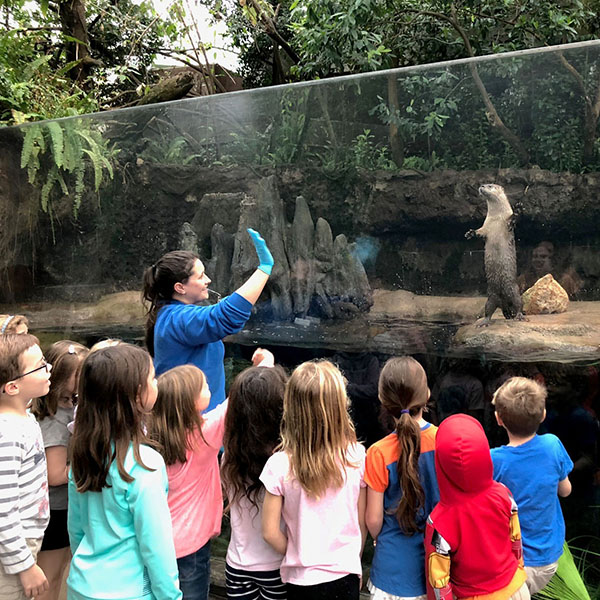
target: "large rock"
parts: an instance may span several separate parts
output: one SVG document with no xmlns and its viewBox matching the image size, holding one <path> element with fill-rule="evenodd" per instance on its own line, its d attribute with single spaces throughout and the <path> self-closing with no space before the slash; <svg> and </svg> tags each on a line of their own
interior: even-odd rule
<svg viewBox="0 0 600 600">
<path fill-rule="evenodd" d="M 227 294 L 229 290 L 231 275 L 231 267 L 234 248 L 234 238 L 233 234 L 226 232 L 222 224 L 216 223 L 213 227 L 211 233 L 211 242 L 212 256 L 206 267 L 207 273 L 212 280 L 211 289 L 217 292 L 223 296 Z"/>
<path fill-rule="evenodd" d="M 533 286 L 525 291 L 522 296 L 523 302 L 523 312 L 528 315 L 544 314 L 561 313 L 566 312 L 569 302 L 569 297 L 567 293 L 551 274 L 547 274 L 539 279 Z"/>
<path fill-rule="evenodd" d="M 184 222 L 180 228 L 178 238 L 178 249 L 192 252 L 198 255 L 198 238 L 195 232 L 192 227 L 188 222 Z"/>
<path fill-rule="evenodd" d="M 247 197 L 241 202 L 239 223 L 235 239 L 234 250 L 231 268 L 232 272 L 232 290 L 237 289 L 257 267 L 258 263 L 253 243 L 246 230 L 252 228 L 258 231 L 265 240 L 274 259 L 274 266 L 266 290 L 270 297 L 270 313 L 275 320 L 286 320 L 292 317 L 292 302 L 290 290 L 290 270 L 286 252 L 285 236 L 287 224 L 284 217 L 283 205 L 274 175 L 259 180 L 252 197 Z"/>
<path fill-rule="evenodd" d="M 291 286 L 294 315 L 304 318 L 308 312 L 315 287 L 314 242 L 315 228 L 308 205 L 302 196 L 297 196 L 294 218 L 288 237 L 287 251 L 291 272 Z"/>
</svg>

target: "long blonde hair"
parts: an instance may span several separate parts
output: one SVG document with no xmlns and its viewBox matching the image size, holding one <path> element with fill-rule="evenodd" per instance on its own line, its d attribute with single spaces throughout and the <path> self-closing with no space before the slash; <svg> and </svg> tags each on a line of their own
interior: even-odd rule
<svg viewBox="0 0 600 600">
<path fill-rule="evenodd" d="M 289 456 L 292 470 L 294 475 L 308 495 L 317 498 L 323 495 L 329 487 L 340 488 L 345 482 L 345 469 L 358 466 L 349 462 L 346 455 L 349 444 L 356 442 L 356 435 L 348 413 L 348 399 L 346 394 L 345 381 L 340 371 L 330 361 L 304 362 L 294 370 L 285 388 L 280 450 L 285 451 Z"/>
</svg>

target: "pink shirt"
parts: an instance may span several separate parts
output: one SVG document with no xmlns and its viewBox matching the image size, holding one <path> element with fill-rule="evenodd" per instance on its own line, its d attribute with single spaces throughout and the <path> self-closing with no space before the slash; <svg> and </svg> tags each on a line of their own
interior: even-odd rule
<svg viewBox="0 0 600 600">
<path fill-rule="evenodd" d="M 269 571 L 279 569 L 283 556 L 275 550 L 262 538 L 262 506 L 264 491 L 257 497 L 258 511 L 245 496 L 230 506 L 231 536 L 226 558 L 227 564 L 236 569 L 251 571 Z"/>
<path fill-rule="evenodd" d="M 319 500 L 309 497 L 291 473 L 289 457 L 283 452 L 277 452 L 268 460 L 260 478 L 270 494 L 283 496 L 282 518 L 286 526 L 288 542 L 286 554 L 281 565 L 281 577 L 284 582 L 300 585 L 313 585 L 336 580 L 351 573 L 362 574 L 360 557 L 361 537 L 358 515 L 358 502 L 360 490 L 364 486 L 365 450 L 361 444 L 354 444 L 348 447 L 347 458 L 358 467 L 346 469 L 346 483 L 339 489 L 330 488 Z"/>
<path fill-rule="evenodd" d="M 198 432 L 195 436 L 194 450 L 188 450 L 185 464 L 177 463 L 166 467 L 169 483 L 168 502 L 172 520 L 176 557 L 180 558 L 195 552 L 203 546 L 213 537 L 219 534 L 223 510 L 223 502 L 218 461 L 218 454 L 223 442 L 224 423 L 228 402 L 226 401 L 215 409 L 203 415 L 204 421 L 202 431 L 206 444 Z"/>
</svg>

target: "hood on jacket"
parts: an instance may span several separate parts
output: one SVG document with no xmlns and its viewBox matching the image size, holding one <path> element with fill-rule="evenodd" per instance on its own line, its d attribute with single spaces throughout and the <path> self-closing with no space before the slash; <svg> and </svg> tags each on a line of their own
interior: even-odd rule
<svg viewBox="0 0 600 600">
<path fill-rule="evenodd" d="M 464 414 L 458 414 L 449 417 L 442 422 L 437 433 L 435 462 L 441 502 L 446 505 L 451 505 L 461 501 L 467 496 L 473 496 L 486 490 L 493 484 L 493 465 L 486 436 L 480 423 L 472 417 Z"/>
</svg>

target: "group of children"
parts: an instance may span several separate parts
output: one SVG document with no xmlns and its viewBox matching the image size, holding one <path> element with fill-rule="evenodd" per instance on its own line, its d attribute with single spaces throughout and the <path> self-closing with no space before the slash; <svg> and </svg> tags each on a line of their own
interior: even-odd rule
<svg viewBox="0 0 600 600">
<path fill-rule="evenodd" d="M 219 534 L 224 505 L 232 525 L 226 560 L 226 584 L 228 599 L 357 600 L 362 583 L 361 556 L 368 530 L 376 542 L 368 586 L 373 600 L 443 598 L 524 599 L 545 585 L 556 568 L 564 540 L 564 524 L 557 495 L 570 493 L 568 474 L 573 466 L 560 441 L 550 434 L 538 436 L 535 431 L 545 415 L 545 389 L 525 378 L 513 378 L 497 389 L 494 399 L 498 423 L 508 431 L 509 445 L 490 451 L 482 426 L 466 414 L 449 417 L 437 428 L 422 418 L 430 394 L 425 371 L 410 357 L 390 358 L 379 379 L 379 399 L 395 422 L 395 431 L 365 450 L 356 437 L 349 413 L 344 377 L 337 367 L 327 360 L 302 363 L 288 376 L 267 351 L 257 350 L 251 366 L 236 377 L 225 401 L 206 413 L 211 397 L 204 372 L 192 365 L 174 367 L 156 379 L 152 360 L 146 350 L 121 342 L 90 351 L 73 342 L 57 342 L 44 357 L 34 335 L 0 335 L 0 598 L 57 598 L 64 567 L 70 561 L 67 597 L 74 600 L 107 599 L 207 600 L 210 577 L 210 539 Z"/>
</svg>

